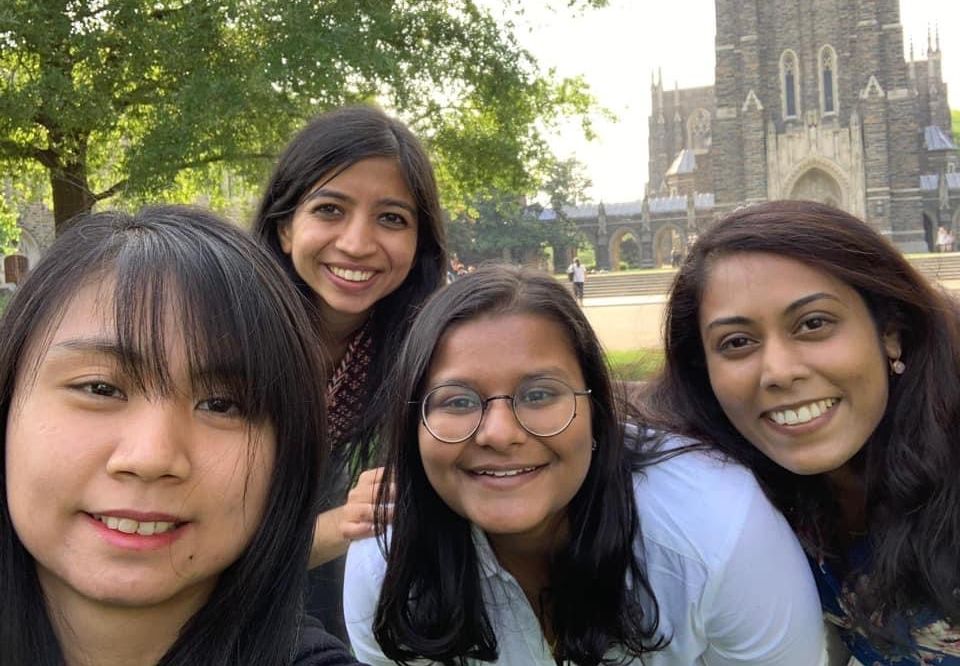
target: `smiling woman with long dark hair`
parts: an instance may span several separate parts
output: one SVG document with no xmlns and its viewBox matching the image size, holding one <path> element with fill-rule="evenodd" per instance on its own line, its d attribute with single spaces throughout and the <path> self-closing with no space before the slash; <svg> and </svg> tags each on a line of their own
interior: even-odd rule
<svg viewBox="0 0 960 666">
<path fill-rule="evenodd" d="M 863 222 L 842 211 L 812 202 L 782 201 L 751 206 L 735 212 L 701 235 L 679 272 L 667 307 L 666 366 L 653 389 L 649 416 L 667 428 L 692 436 L 750 467 L 801 538 L 811 559 L 827 617 L 838 625 L 853 655 L 864 664 L 960 664 L 957 636 L 960 623 L 960 329 L 954 300 L 928 283 L 891 244 Z"/>
<path fill-rule="evenodd" d="M 487 266 L 450 284 L 428 301 L 413 324 L 388 385 L 391 397 L 385 422 L 386 475 L 396 483 L 396 503 L 382 491 L 378 505 L 382 539 L 355 542 L 349 551 L 344 597 L 347 625 L 357 657 L 372 664 L 413 663 L 422 658 L 445 664 L 636 664 L 690 666 L 695 664 L 812 666 L 823 656 L 822 626 L 813 582 L 796 539 L 746 469 L 696 452 L 670 456 L 684 442 L 668 438 L 657 453 L 646 452 L 646 434 L 622 423 L 618 400 L 598 341 L 583 312 L 561 283 L 541 272 Z M 393 511 L 392 529 L 386 530 L 388 512 Z"/>
<path fill-rule="evenodd" d="M 287 271 L 319 329 L 321 345 L 333 367 L 326 386 L 329 430 L 333 460 L 316 526 L 308 607 L 331 630 L 345 638 L 340 605 L 343 556 L 352 540 L 373 534 L 373 500 L 382 480 L 378 443 L 382 409 L 371 408 L 418 307 L 444 280 L 446 259 L 444 226 L 433 169 L 423 145 L 403 123 L 370 106 L 349 106 L 320 114 L 294 136 L 282 154 L 265 189 L 254 224 L 254 233 Z"/>
<path fill-rule="evenodd" d="M 239 229 L 195 208 L 157 207 L 136 214 L 101 213 L 80 219 L 55 243 L 15 294 L 0 323 L 0 557 L 0 664 L 49 666 L 107 664 L 308 666 L 356 663 L 342 647 L 302 615 L 301 598 L 312 534 L 318 468 L 327 457 L 321 390 L 313 381 L 322 368 L 306 314 L 285 276 L 268 255 Z"/>
</svg>

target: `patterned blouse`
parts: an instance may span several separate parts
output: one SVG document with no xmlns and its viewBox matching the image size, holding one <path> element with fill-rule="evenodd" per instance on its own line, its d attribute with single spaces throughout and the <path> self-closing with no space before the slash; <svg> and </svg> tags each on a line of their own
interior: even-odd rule
<svg viewBox="0 0 960 666">
<path fill-rule="evenodd" d="M 880 653 L 861 632 L 853 629 L 845 602 L 853 593 L 848 587 L 843 586 L 828 562 L 822 560 L 818 562 L 811 562 L 826 620 L 837 626 L 844 642 L 856 661 L 865 666 L 960 666 L 960 628 L 949 625 L 945 620 L 926 614 L 916 614 L 898 621 L 895 630 L 902 643 L 908 646 L 902 654 L 892 655 Z M 858 567 L 867 561 L 867 544 L 863 540 L 851 549 L 849 561 Z"/>
<path fill-rule="evenodd" d="M 346 444 L 357 426 L 366 400 L 366 383 L 372 356 L 372 338 L 370 332 L 370 320 L 354 333 L 340 362 L 328 382 L 326 393 L 328 416 L 328 430 L 330 437 L 332 450 L 337 450 Z"/>
</svg>

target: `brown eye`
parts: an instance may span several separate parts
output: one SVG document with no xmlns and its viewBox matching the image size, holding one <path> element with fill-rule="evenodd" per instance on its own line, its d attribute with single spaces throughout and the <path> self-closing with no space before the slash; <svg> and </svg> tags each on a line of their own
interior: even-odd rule
<svg viewBox="0 0 960 666">
<path fill-rule="evenodd" d="M 117 398 L 121 398 L 125 397 L 120 389 L 106 382 L 98 381 L 86 383 L 78 386 L 79 389 L 94 396 L 100 397 Z"/>
<path fill-rule="evenodd" d="M 241 416 L 243 412 L 238 402 L 226 397 L 212 397 L 198 402 L 197 408 L 203 411 L 230 416 Z"/>
<path fill-rule="evenodd" d="M 748 347 L 753 341 L 745 335 L 735 335 L 722 339 L 718 347 L 719 351 L 736 351 Z"/>
<path fill-rule="evenodd" d="M 817 315 L 806 318 L 799 324 L 799 330 L 801 333 L 808 332 L 815 332 L 820 331 L 828 327 L 835 322 L 833 320 L 821 315 Z"/>
<path fill-rule="evenodd" d="M 397 213 L 391 213 L 384 213 L 380 215 L 379 220 L 383 226 L 394 229 L 402 229 L 408 227 L 409 223 L 405 217 Z"/>
</svg>

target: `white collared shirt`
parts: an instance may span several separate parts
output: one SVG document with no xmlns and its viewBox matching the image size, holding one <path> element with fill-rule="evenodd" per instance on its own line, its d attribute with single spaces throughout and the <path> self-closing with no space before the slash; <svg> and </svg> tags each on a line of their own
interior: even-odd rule
<svg viewBox="0 0 960 666">
<path fill-rule="evenodd" d="M 660 630 L 672 639 L 664 650 L 643 656 L 645 666 L 741 665 L 816 666 L 826 658 L 820 604 L 809 567 L 794 534 L 780 514 L 770 504 L 750 472 L 737 464 L 721 461 L 709 453 L 687 452 L 651 467 L 633 477 L 643 539 L 636 547 L 645 554 L 647 575 L 660 607 Z M 498 642 L 500 666 L 556 666 L 536 616 L 517 581 L 498 563 L 482 531 L 474 529 L 484 600 Z M 390 666 L 372 635 L 372 625 L 386 564 L 375 538 L 352 543 L 346 565 L 344 604 L 346 625 L 357 658 L 374 666 Z M 471 660 L 467 664 L 481 666 L 491 663 Z"/>
</svg>

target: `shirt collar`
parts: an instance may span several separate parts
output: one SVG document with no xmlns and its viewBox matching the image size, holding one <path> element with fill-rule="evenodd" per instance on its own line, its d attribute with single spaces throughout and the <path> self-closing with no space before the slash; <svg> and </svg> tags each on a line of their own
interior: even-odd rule
<svg viewBox="0 0 960 666">
<path fill-rule="evenodd" d="M 482 577 L 487 578 L 497 577 L 502 578 L 509 574 L 501 566 L 494 553 L 485 532 L 477 526 L 471 523 L 471 529 L 472 537 L 475 548 Z"/>
</svg>

